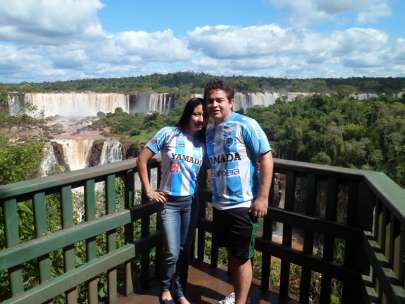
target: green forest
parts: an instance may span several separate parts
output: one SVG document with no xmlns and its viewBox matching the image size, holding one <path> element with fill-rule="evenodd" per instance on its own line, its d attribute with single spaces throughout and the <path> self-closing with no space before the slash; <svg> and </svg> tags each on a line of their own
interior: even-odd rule
<svg viewBox="0 0 405 304">
<path fill-rule="evenodd" d="M 109 78 L 87 79 L 38 83 L 24 82 L 16 84 L 10 83 L 0 83 L 0 92 L 37 92 L 60 91 L 84 91 L 107 92 L 132 93 L 150 90 L 156 92 L 176 93 L 180 92 L 201 93 L 206 82 L 215 76 L 209 74 L 188 72 L 176 72 L 178 73 L 160 74 L 154 74 L 146 76 L 129 77 L 121 78 Z M 302 79 L 293 79 L 266 77 L 239 76 L 228 76 L 223 78 L 239 92 L 278 91 L 307 92 L 327 93 L 336 92 L 343 94 L 359 93 L 363 92 L 381 94 L 389 94 L 397 93 L 405 89 L 405 78 L 393 78 L 389 77 L 383 78 L 358 77 L 346 78 L 324 78 Z"/>
</svg>

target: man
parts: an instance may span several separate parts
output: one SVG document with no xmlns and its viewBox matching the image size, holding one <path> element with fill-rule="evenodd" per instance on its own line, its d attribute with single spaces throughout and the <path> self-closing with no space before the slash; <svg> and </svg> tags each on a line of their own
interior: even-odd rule
<svg viewBox="0 0 405 304">
<path fill-rule="evenodd" d="M 257 226 L 257 219 L 267 215 L 269 190 L 270 190 L 273 168 L 273 163 L 270 145 L 264 132 L 255 120 L 243 115 L 233 112 L 234 98 L 234 90 L 221 80 L 212 80 L 205 85 L 204 97 L 208 114 L 214 121 L 214 125 L 207 129 L 206 136 L 207 155 L 209 159 L 212 177 L 212 182 L 215 236 L 219 246 L 227 246 L 230 257 L 230 268 L 234 292 L 218 303 L 231 304 L 245 304 L 247 299 L 252 279 L 252 268 L 251 261 L 254 251 L 254 243 Z"/>
</svg>

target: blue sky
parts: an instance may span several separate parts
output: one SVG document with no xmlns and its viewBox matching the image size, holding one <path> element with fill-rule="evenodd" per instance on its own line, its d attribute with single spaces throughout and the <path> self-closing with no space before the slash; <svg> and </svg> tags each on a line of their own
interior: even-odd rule
<svg viewBox="0 0 405 304">
<path fill-rule="evenodd" d="M 0 0 L 0 82 L 46 81 L 106 77 L 123 77 L 181 71 L 204 72 L 219 75 L 247 75 L 294 78 L 369 76 L 405 77 L 405 0 L 207 0 L 203 1 L 169 0 L 142 1 L 138 0 L 41 0 Z"/>
</svg>

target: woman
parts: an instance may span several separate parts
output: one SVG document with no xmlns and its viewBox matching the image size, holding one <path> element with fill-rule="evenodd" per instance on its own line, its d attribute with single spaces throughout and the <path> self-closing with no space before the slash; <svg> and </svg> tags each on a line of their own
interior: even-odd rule
<svg viewBox="0 0 405 304">
<path fill-rule="evenodd" d="M 162 204 L 159 214 L 161 218 L 165 244 L 164 265 L 161 283 L 160 303 L 167 304 L 179 303 L 184 304 L 190 304 L 184 295 L 187 272 L 187 258 L 188 250 L 192 237 L 194 208 L 192 203 L 196 187 L 197 176 L 203 161 L 203 147 L 204 131 L 207 120 L 203 105 L 203 98 L 192 98 L 185 106 L 182 116 L 175 127 L 164 127 L 148 142 L 137 159 L 137 165 L 142 185 L 148 198 Z M 161 152 L 161 160 L 162 176 L 159 190 L 153 190 L 151 186 L 147 171 L 147 163 L 154 155 Z M 174 294 L 170 294 L 172 283 Z"/>
</svg>

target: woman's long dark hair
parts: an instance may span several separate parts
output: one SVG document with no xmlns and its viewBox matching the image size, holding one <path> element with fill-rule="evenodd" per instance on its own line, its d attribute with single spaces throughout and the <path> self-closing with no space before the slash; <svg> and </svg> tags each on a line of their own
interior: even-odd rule
<svg viewBox="0 0 405 304">
<path fill-rule="evenodd" d="M 198 131 L 195 135 L 200 141 L 204 142 L 205 140 L 205 136 L 206 124 L 208 117 L 207 113 L 205 109 L 205 104 L 203 99 L 202 98 L 194 97 L 189 100 L 186 104 L 183 111 L 182 115 L 176 125 L 184 134 L 190 121 L 192 114 L 194 110 L 197 106 L 202 105 L 203 109 L 204 123 L 205 125 L 202 130 Z"/>
</svg>

